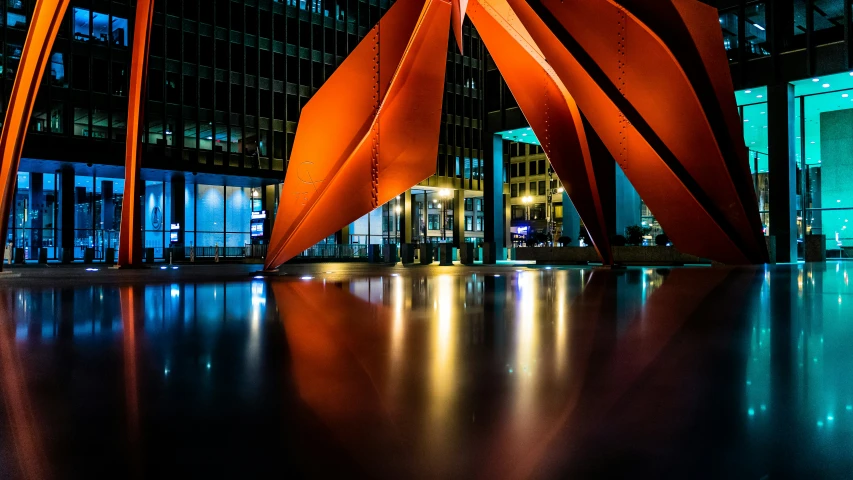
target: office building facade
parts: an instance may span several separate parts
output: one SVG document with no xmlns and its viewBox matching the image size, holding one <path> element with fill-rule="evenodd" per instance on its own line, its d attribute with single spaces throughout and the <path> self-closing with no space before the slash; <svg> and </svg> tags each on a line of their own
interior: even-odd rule
<svg viewBox="0 0 853 480">
<path fill-rule="evenodd" d="M 163 0 L 155 2 L 143 136 L 144 245 L 162 259 L 175 238 L 171 230 L 178 225 L 179 245 L 228 249 L 239 255 L 250 244 L 263 242 L 275 213 L 301 109 L 388 8 L 389 1 L 239 1 Z M 123 199 L 128 82 L 135 1 L 73 1 L 65 16 L 38 95 L 24 149 L 7 242 L 26 251 L 26 258 L 36 258 L 40 248 L 47 248 L 50 260 L 70 255 L 82 259 L 90 247 L 98 260 L 117 245 Z M 481 164 L 483 49 L 471 27 L 465 27 L 465 55 L 449 49 L 444 111 L 436 173 L 412 196 L 422 212 L 412 231 L 439 238 L 442 230 L 435 224 L 433 197 L 440 187 L 466 191 L 470 232 L 477 228 L 474 197 L 480 188 Z M 2 67 L 4 107 L 7 103 L 36 0 L 17 0 L 2 3 Z M 348 242 L 383 243 L 399 235 L 393 206 L 353 223 L 342 236 Z M 261 237 L 251 225 L 264 214 L 268 217 Z"/>
<path fill-rule="evenodd" d="M 302 107 L 388 8 L 389 1 L 164 0 L 156 2 L 143 136 L 144 244 L 162 258 L 174 239 L 172 226 L 179 225 L 178 245 L 241 250 L 251 243 L 262 243 L 274 215 Z M 720 24 L 733 75 L 755 187 L 766 232 L 782 239 L 783 258 L 795 258 L 806 233 L 825 233 L 829 250 L 841 256 L 852 242 L 847 229 L 851 161 L 845 143 L 852 128 L 853 89 L 850 0 L 782 1 L 708 0 L 720 10 Z M 129 0 L 103 1 L 75 0 L 67 12 L 39 92 L 23 155 L 7 242 L 25 250 L 27 258 L 36 258 L 38 248 L 47 248 L 49 258 L 60 259 L 63 249 L 78 260 L 91 247 L 98 259 L 117 244 L 123 190 L 128 78 L 134 4 Z M 353 245 L 398 242 L 482 241 L 490 221 L 484 213 L 485 158 L 501 165 L 506 244 L 510 247 L 518 228 L 579 241 L 580 223 L 558 179 L 552 176 L 537 141 L 521 133 L 528 125 L 475 31 L 467 22 L 464 31 L 464 55 L 450 38 L 440 144 L 435 175 L 396 200 L 357 221 L 323 243 Z M 6 106 L 35 0 L 2 2 L 2 97 Z M 615 168 L 615 235 L 631 224 L 649 228 L 649 239 L 662 230 L 624 176 Z M 251 226 L 264 216 L 267 221 L 259 231 Z M 501 140 L 500 153 L 493 146 L 494 137 Z"/>
</svg>

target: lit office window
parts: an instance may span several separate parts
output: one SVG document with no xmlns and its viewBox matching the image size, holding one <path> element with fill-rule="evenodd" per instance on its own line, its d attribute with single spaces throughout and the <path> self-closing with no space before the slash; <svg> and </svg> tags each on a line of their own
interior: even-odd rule
<svg viewBox="0 0 853 480">
<path fill-rule="evenodd" d="M 92 23 L 91 21 L 92 28 L 91 37 L 93 41 L 100 43 L 110 43 L 109 15 L 97 12 L 92 12 Z"/>
<path fill-rule="evenodd" d="M 92 126 L 91 137 L 99 139 L 108 139 L 108 134 L 109 112 L 106 110 L 95 108 L 92 114 Z"/>
<path fill-rule="evenodd" d="M 184 130 L 183 139 L 184 148 L 189 148 L 194 149 L 198 148 L 198 136 L 197 121 L 190 119 L 184 119 Z"/>
<path fill-rule="evenodd" d="M 769 27 L 767 21 L 765 3 L 759 2 L 746 7 L 746 21 L 745 28 L 746 52 L 748 56 L 765 56 L 769 55 L 769 47 L 767 41 L 767 28 Z"/>
<path fill-rule="evenodd" d="M 127 19 L 118 17 L 111 17 L 107 14 L 98 12 L 90 12 L 88 9 L 74 8 L 74 39 L 86 42 L 90 41 L 124 47 L 128 45 L 128 24 Z"/>
<path fill-rule="evenodd" d="M 26 29 L 27 23 L 26 14 L 22 0 L 7 0 L 6 5 L 7 3 L 6 24 L 10 27 L 15 28 Z"/>
<path fill-rule="evenodd" d="M 89 41 L 91 38 L 91 28 L 90 11 L 85 9 L 74 8 L 74 39 L 82 41 Z"/>
<path fill-rule="evenodd" d="M 128 19 L 117 17 L 111 17 L 110 40 L 113 45 L 124 47 L 128 45 Z"/>
<path fill-rule="evenodd" d="M 77 108 L 77 106 L 74 110 L 74 136 L 90 136 L 89 121 L 89 113 L 88 109 L 84 108 Z"/>
<path fill-rule="evenodd" d="M 68 87 L 65 76 L 64 55 L 58 52 L 51 55 L 50 64 L 50 76 L 52 85 L 62 87 Z"/>
<path fill-rule="evenodd" d="M 124 109 L 119 111 L 113 111 L 111 119 L 112 139 L 120 141 L 126 141 L 127 119 L 127 113 Z"/>
<path fill-rule="evenodd" d="M 54 101 L 51 106 L 50 129 L 52 133 L 64 133 L 64 108 L 63 103 Z"/>
<path fill-rule="evenodd" d="M 47 108 L 40 105 L 36 105 L 32 113 L 30 124 L 30 131 L 39 133 L 43 133 L 48 131 L 48 112 Z"/>
<path fill-rule="evenodd" d="M 733 9 L 725 12 L 720 12 L 719 20 L 723 35 L 724 46 L 730 61 L 733 61 L 737 59 L 739 36 L 739 22 L 737 14 L 737 9 Z"/>
<path fill-rule="evenodd" d="M 22 52 L 22 45 L 8 44 L 7 43 L 5 55 L 6 59 L 4 72 L 9 79 L 14 79 L 16 74 Z"/>
</svg>

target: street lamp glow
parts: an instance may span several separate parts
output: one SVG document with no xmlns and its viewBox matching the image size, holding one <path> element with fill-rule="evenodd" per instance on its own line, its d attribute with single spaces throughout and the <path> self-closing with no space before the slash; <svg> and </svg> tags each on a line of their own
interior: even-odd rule
<svg viewBox="0 0 853 480">
<path fill-rule="evenodd" d="M 522 202 L 525 204 L 529 204 L 533 202 L 533 198 L 530 196 L 526 196 L 522 198 Z"/>
<path fill-rule="evenodd" d="M 398 205 L 398 206 L 395 207 L 395 211 L 398 215 L 399 214 L 402 212 L 402 207 Z"/>
<path fill-rule="evenodd" d="M 451 191 L 448 189 L 443 189 L 439 191 L 439 196 L 443 198 L 447 198 L 451 196 Z"/>
<path fill-rule="evenodd" d="M 565 191 L 563 187 L 559 187 L 557 190 L 557 192 L 561 194 Z"/>
</svg>

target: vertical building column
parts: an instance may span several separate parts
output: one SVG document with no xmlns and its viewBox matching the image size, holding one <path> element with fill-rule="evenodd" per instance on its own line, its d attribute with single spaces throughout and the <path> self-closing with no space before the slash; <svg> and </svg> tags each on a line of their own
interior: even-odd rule
<svg viewBox="0 0 853 480">
<path fill-rule="evenodd" d="M 400 229 L 400 243 L 407 244 L 413 242 L 413 238 L 415 234 L 413 221 L 414 215 L 414 202 L 413 202 L 411 190 L 408 190 L 399 196 L 399 205 L 401 208 L 398 218 L 398 224 L 397 228 Z"/>
<path fill-rule="evenodd" d="M 31 226 L 29 242 L 30 250 L 30 259 L 38 259 L 39 251 L 42 246 L 42 240 L 44 221 L 44 216 L 46 213 L 46 204 L 43 186 L 43 173 L 30 173 L 29 204 Z"/>
<path fill-rule="evenodd" d="M 492 135 L 491 139 L 485 138 L 484 165 L 483 164 L 484 175 L 484 242 L 494 245 L 497 252 L 500 252 L 506 247 L 506 239 L 510 237 L 506 232 L 509 226 L 507 207 L 503 193 L 504 188 L 503 161 L 503 138 L 497 135 Z M 497 259 L 502 260 L 503 256 L 499 253 Z"/>
<path fill-rule="evenodd" d="M 60 234 L 59 243 L 62 252 L 61 257 L 62 262 L 65 263 L 73 261 L 74 255 L 75 223 L 76 216 L 75 185 L 75 173 L 73 169 L 69 167 L 63 167 L 60 173 L 59 186 L 59 212 L 58 225 L 61 230 Z"/>
<path fill-rule="evenodd" d="M 465 241 L 465 220 L 464 189 L 453 189 L 453 246 L 456 248 L 461 248 Z"/>
<path fill-rule="evenodd" d="M 512 247 L 512 238 L 511 221 L 510 222 L 512 206 L 509 193 L 501 195 L 503 203 L 503 236 L 505 248 L 509 248 Z M 509 255 L 507 251 L 503 250 L 498 250 L 498 252 L 505 252 L 498 259 L 500 260 L 505 259 L 509 259 Z"/>
<path fill-rule="evenodd" d="M 795 13 L 794 2 L 767 2 L 766 19 L 767 25 L 762 25 L 768 32 L 771 43 L 771 54 L 776 55 L 786 50 L 793 45 L 794 37 L 794 29 L 788 28 L 795 23 Z"/>
<path fill-rule="evenodd" d="M 335 234 L 336 245 L 347 245 L 351 244 L 350 233 L 350 224 L 348 224 L 336 233 Z"/>
<path fill-rule="evenodd" d="M 183 174 L 174 174 L 171 179 L 171 188 L 170 215 L 171 223 L 176 223 L 180 225 L 177 244 L 169 244 L 168 247 L 175 247 L 177 250 L 173 253 L 175 257 L 179 259 L 183 257 L 185 241 L 186 219 L 186 180 Z M 171 224 L 164 227 L 170 231 Z M 170 243 L 171 234 L 167 238 L 167 242 Z"/>
<path fill-rule="evenodd" d="M 562 194 L 562 208 L 563 212 L 562 223 L 562 236 L 567 237 L 571 239 L 571 244 L 575 246 L 579 245 L 580 217 L 567 192 L 565 190 Z"/>
<path fill-rule="evenodd" d="M 276 208 L 276 201 L 278 197 L 276 189 L 277 185 L 269 185 L 262 187 L 262 201 L 263 209 L 266 213 L 266 219 L 264 225 L 264 235 L 263 239 L 264 243 L 269 242 L 272 226 L 274 224 Z"/>
<path fill-rule="evenodd" d="M 112 231 L 114 226 L 115 217 L 114 212 L 114 185 L 113 181 L 103 180 L 101 182 L 101 189 L 102 207 L 99 221 L 100 227 L 103 231 Z"/>
<path fill-rule="evenodd" d="M 768 151 L 769 173 L 769 222 L 770 234 L 776 238 L 777 261 L 784 263 L 797 261 L 796 188 L 796 173 L 794 141 L 795 137 L 795 124 L 794 87 L 790 83 L 768 86 Z"/>
</svg>

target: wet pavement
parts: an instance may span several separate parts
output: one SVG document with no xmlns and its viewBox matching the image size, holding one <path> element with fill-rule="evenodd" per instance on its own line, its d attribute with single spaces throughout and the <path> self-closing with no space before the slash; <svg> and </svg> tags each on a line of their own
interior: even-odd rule
<svg viewBox="0 0 853 480">
<path fill-rule="evenodd" d="M 752 268 L 608 269 L 516 266 L 384 268 L 353 265 L 286 266 L 282 277 L 254 276 L 258 266 L 191 267 L 143 272 L 22 271 L 21 277 L 0 280 L 0 478 L 247 478 L 336 476 L 386 478 L 853 478 L 853 293 L 847 281 L 853 262 Z"/>
</svg>

